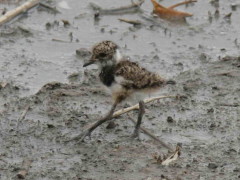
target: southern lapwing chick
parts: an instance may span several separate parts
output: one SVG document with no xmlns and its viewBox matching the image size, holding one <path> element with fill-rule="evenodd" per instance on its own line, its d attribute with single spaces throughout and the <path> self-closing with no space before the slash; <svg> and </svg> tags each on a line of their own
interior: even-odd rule
<svg viewBox="0 0 240 180">
<path fill-rule="evenodd" d="M 114 42 L 110 41 L 102 41 L 94 46 L 92 50 L 92 55 L 89 61 L 82 66 L 85 67 L 92 64 L 97 64 L 100 71 L 99 77 L 101 82 L 110 90 L 114 102 L 111 109 L 106 116 L 102 118 L 81 134 L 81 142 L 86 136 L 90 136 L 91 132 L 100 125 L 105 122 L 112 119 L 113 114 L 116 107 L 119 103 L 133 95 L 134 93 L 139 92 L 148 93 L 159 89 L 163 87 L 167 84 L 174 84 L 174 81 L 167 81 L 162 78 L 158 75 L 154 73 L 150 72 L 136 63 L 128 60 L 122 57 L 119 50 L 118 46 Z M 139 111 L 137 123 L 135 129 L 133 133 L 133 137 L 139 137 L 139 129 L 145 110 L 144 105 L 144 101 L 140 99 L 139 104 Z"/>
</svg>

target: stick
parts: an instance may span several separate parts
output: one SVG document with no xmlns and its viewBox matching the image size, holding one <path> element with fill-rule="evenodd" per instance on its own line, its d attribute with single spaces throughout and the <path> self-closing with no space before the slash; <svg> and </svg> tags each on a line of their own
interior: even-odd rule
<svg viewBox="0 0 240 180">
<path fill-rule="evenodd" d="M 136 105 L 120 110 L 116 111 L 108 120 L 110 120 L 114 118 L 130 111 L 139 109 L 139 104 L 136 104 Z M 155 97 L 144 100 L 144 102 L 145 104 L 153 101 L 156 100 L 167 98 L 176 98 L 176 96 L 157 96 L 159 97 Z M 74 137 L 70 139 L 65 141 L 66 142 L 73 141 L 71 140 L 76 140 L 82 137 L 82 134 L 79 134 Z M 90 127 L 92 127 L 99 121 L 97 121 L 93 123 Z M 88 134 L 90 133 L 88 132 L 86 132 L 84 136 L 84 137 Z"/>
<path fill-rule="evenodd" d="M 169 9 L 173 9 L 178 6 L 191 3 L 193 2 L 197 2 L 197 0 L 188 0 L 190 1 L 186 1 L 178 3 L 167 8 Z"/>
<path fill-rule="evenodd" d="M 9 21 L 21 13 L 22 13 L 37 5 L 38 4 L 40 0 L 31 0 L 18 7 L 12 10 L 7 12 L 5 15 L 0 17 L 0 26 Z"/>
<path fill-rule="evenodd" d="M 217 106 L 221 106 L 234 107 L 239 107 L 240 105 L 240 104 L 235 103 L 237 104 L 228 104 L 222 103 L 224 104 L 216 104 Z"/>
<path fill-rule="evenodd" d="M 40 2 L 39 5 L 41 5 L 41 6 L 54 12 L 55 13 L 60 13 L 60 11 L 55 8 L 57 7 L 52 7 L 44 3 Z"/>
<path fill-rule="evenodd" d="M 114 118 L 130 111 L 134 110 L 138 110 L 139 108 L 139 104 L 136 104 L 136 105 L 126 108 L 116 111 L 113 115 L 113 119 Z M 159 97 L 148 98 L 150 99 L 145 99 L 144 101 L 145 105 L 147 103 L 149 103 L 156 100 L 168 98 L 176 98 L 176 96 L 157 96 Z"/>
<path fill-rule="evenodd" d="M 0 161 L 2 161 L 7 164 L 8 162 L 5 160 L 0 158 Z"/>
<path fill-rule="evenodd" d="M 171 147 L 159 139 L 154 135 L 150 132 L 144 128 L 140 126 L 141 131 L 150 137 L 154 140 L 158 142 L 159 144 L 168 149 L 172 152 L 175 151 L 171 148 L 173 147 Z M 128 116 L 131 121 L 135 124 L 138 123 L 130 116 Z"/>
<path fill-rule="evenodd" d="M 27 175 L 29 170 L 32 163 L 32 160 L 24 160 L 22 164 L 22 170 L 21 170 L 17 173 L 17 177 L 20 179 L 25 179 L 26 175 Z"/>
<path fill-rule="evenodd" d="M 225 72 L 214 74 L 211 75 L 214 76 L 226 76 L 231 77 L 238 76 L 234 74 L 238 71 L 228 71 L 230 72 Z"/>
<path fill-rule="evenodd" d="M 131 13 L 136 11 L 139 10 L 141 5 L 143 4 L 145 0 L 140 0 L 139 2 L 135 3 L 133 3 L 130 5 L 117 8 L 109 9 L 103 9 L 99 6 L 93 3 L 90 3 L 90 5 L 94 10 L 98 10 L 100 14 L 116 14 L 127 13 Z"/>
<path fill-rule="evenodd" d="M 64 43 L 72 43 L 69 41 L 67 41 L 59 39 L 53 38 L 52 41 Z"/>
<path fill-rule="evenodd" d="M 26 107 L 19 118 L 18 117 L 17 123 L 17 127 L 16 125 L 17 132 L 18 130 L 19 124 L 25 117 L 27 113 L 30 108 L 29 104 L 27 107 L 26 105 Z"/>
<path fill-rule="evenodd" d="M 141 25 L 142 23 L 140 21 L 136 20 L 129 20 L 120 18 L 117 20 L 124 22 L 134 25 Z"/>
</svg>

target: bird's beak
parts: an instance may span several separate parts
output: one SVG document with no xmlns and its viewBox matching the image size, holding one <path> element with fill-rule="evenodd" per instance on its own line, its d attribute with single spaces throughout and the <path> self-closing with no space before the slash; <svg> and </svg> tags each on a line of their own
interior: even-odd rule
<svg viewBox="0 0 240 180">
<path fill-rule="evenodd" d="M 88 61 L 84 63 L 83 67 L 85 67 L 95 63 L 95 58 L 92 56 Z"/>
<path fill-rule="evenodd" d="M 84 67 L 88 66 L 95 63 L 93 62 L 95 61 L 88 61 L 90 62 L 86 62 L 83 66 Z"/>
</svg>

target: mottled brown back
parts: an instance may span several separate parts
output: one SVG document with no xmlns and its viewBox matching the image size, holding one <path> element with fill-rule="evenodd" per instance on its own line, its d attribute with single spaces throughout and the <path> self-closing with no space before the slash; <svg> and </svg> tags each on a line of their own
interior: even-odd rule
<svg viewBox="0 0 240 180">
<path fill-rule="evenodd" d="M 165 82 L 163 78 L 156 74 L 148 71 L 144 68 L 140 67 L 137 63 L 126 60 L 123 60 L 118 63 L 115 68 L 115 75 L 117 76 L 121 76 L 126 80 L 122 82 L 122 86 L 123 86 L 128 89 L 148 89 L 161 87 Z"/>
</svg>

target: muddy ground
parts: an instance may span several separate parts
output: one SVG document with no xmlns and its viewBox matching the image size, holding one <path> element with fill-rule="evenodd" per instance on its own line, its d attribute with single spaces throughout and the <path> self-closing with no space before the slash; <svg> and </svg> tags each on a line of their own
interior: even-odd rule
<svg viewBox="0 0 240 180">
<path fill-rule="evenodd" d="M 237 0 L 221 1 L 200 1 L 187 7 L 183 6 L 177 9 L 193 13 L 193 17 L 187 19 L 187 23 L 178 25 L 151 17 L 152 6 L 150 1 L 146 1 L 142 6 L 142 12 L 119 15 L 108 15 L 100 16 L 100 20 L 94 21 L 94 11 L 89 7 L 90 1 L 80 1 L 76 0 L 45 2 L 58 9 L 61 13 L 57 14 L 50 10 L 42 7 L 34 8 L 0 28 L 0 162 L 0 180 L 17 179 L 16 175 L 22 168 L 23 161 L 31 160 L 31 165 L 25 179 L 32 180 L 39 179 L 50 180 L 54 179 L 131 180 L 142 179 L 147 180 L 169 179 L 173 180 L 178 179 L 218 179 L 234 180 L 240 178 L 240 55 L 239 51 L 240 43 L 239 29 L 240 5 Z M 180 95 L 186 98 L 162 100 L 148 104 L 143 126 L 163 141 L 174 147 L 178 144 L 182 145 L 180 158 L 168 166 L 157 164 L 152 156 L 153 153 L 166 154 L 167 150 L 142 133 L 140 141 L 131 139 L 130 135 L 133 131 L 133 124 L 129 120 L 129 116 L 136 118 L 137 111 L 126 114 L 116 119 L 117 126 L 112 129 L 107 129 L 105 124 L 92 133 L 92 138 L 82 143 L 75 141 L 65 142 L 65 140 L 83 131 L 87 126 L 109 110 L 111 103 L 110 95 L 106 93 L 98 80 L 96 65 L 83 70 L 82 66 L 84 58 L 76 55 L 76 49 L 83 48 L 89 49 L 94 43 L 107 39 L 115 41 L 121 48 L 123 54 L 140 63 L 149 70 L 157 72 L 165 78 L 171 78 L 177 81 L 176 86 L 169 86 L 159 91 L 157 95 Z M 103 0 L 96 3 L 100 6 L 106 8 L 118 7 L 130 4 L 129 0 L 119 1 Z M 25 1 L 0 1 L 0 9 L 6 7 L 9 11 Z M 144 24 L 139 27 L 117 21 L 121 17 L 140 21 Z M 170 5 L 180 1 L 160 1 L 164 5 Z M 62 19 L 69 21 L 70 25 L 64 26 Z M 228 13 L 233 13 L 229 19 L 225 17 Z M 123 103 L 119 109 L 129 105 Z M 219 8 L 219 16 L 215 12 Z M 213 15 L 210 19 L 208 11 Z"/>
</svg>

